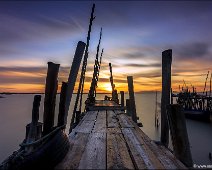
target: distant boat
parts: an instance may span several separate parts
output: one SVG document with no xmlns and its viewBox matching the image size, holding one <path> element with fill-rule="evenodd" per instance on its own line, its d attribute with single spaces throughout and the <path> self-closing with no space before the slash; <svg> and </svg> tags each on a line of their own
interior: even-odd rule
<svg viewBox="0 0 212 170">
<path fill-rule="evenodd" d="M 194 89 L 194 86 L 193 88 L 193 92 L 191 92 L 187 89 L 189 88 L 187 86 L 184 90 L 182 87 L 182 89 L 179 93 L 175 94 L 172 93 L 172 101 L 174 96 L 175 98 L 176 96 L 176 102 L 182 106 L 185 117 L 191 119 L 199 121 L 208 122 L 212 121 L 211 120 L 210 115 L 211 117 L 212 102 L 212 98 L 206 94 L 204 96 L 204 93 L 202 94 L 197 93 Z"/>
<path fill-rule="evenodd" d="M 4 96 L 0 96 L 0 98 L 6 98 Z"/>
</svg>

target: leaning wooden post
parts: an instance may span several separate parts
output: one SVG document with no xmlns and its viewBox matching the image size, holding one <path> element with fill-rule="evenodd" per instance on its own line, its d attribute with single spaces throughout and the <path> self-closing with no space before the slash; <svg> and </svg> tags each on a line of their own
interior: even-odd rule
<svg viewBox="0 0 212 170">
<path fill-rule="evenodd" d="M 68 86 L 66 92 L 67 94 L 65 104 L 64 122 L 64 124 L 67 124 L 67 118 L 70 104 L 72 96 L 73 93 L 76 80 L 80 65 L 85 48 L 86 44 L 84 42 L 80 41 L 79 41 L 77 45 L 77 46 L 73 60 L 71 68 L 69 75 L 68 82 Z"/>
<path fill-rule="evenodd" d="M 55 104 L 57 91 L 58 83 L 58 79 L 57 81 L 59 69 L 59 66 L 61 65 L 57 64 L 51 62 L 48 62 L 48 68 L 46 82 L 45 93 L 44 106 L 44 110 L 43 123 L 44 121 L 43 128 L 43 135 L 45 135 L 49 133 L 52 129 L 54 125 L 54 124 Z"/>
<path fill-rule="evenodd" d="M 121 106 L 124 107 L 124 91 L 120 91 L 121 99 Z"/>
<path fill-rule="evenodd" d="M 185 117 L 183 112 L 182 111 L 182 106 L 177 104 L 173 104 L 168 106 L 168 118 L 171 134 L 172 142 L 175 156 L 181 161 L 188 167 L 192 167 L 193 165 L 189 142 L 186 125 Z"/>
<path fill-rule="evenodd" d="M 170 48 L 169 50 L 163 51 L 162 54 L 162 89 L 161 106 L 161 142 L 164 146 L 168 147 L 169 139 L 169 130 L 167 116 L 167 111 L 166 106 L 170 104 L 170 98 L 171 80 L 171 71 L 172 55 L 172 51 Z"/>
<path fill-rule="evenodd" d="M 132 116 L 132 120 L 137 123 L 136 109 L 135 100 L 134 93 L 133 78 L 132 76 L 127 76 L 128 86 L 129 95 L 130 107 Z"/>
<path fill-rule="evenodd" d="M 67 82 L 62 82 L 62 84 L 60 96 L 59 111 L 58 117 L 58 121 L 57 125 L 58 127 L 61 126 L 65 124 L 64 120 L 65 112 L 65 104 L 67 93 L 66 94 L 67 88 Z"/>
</svg>

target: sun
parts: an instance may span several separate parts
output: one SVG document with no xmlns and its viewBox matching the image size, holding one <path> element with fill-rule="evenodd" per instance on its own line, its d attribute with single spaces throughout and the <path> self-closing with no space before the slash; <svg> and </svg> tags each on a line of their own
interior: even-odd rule
<svg viewBox="0 0 212 170">
<path fill-rule="evenodd" d="M 102 88 L 104 91 L 111 92 L 112 90 L 112 88 L 110 83 L 104 83 L 103 85 L 102 83 Z"/>
</svg>

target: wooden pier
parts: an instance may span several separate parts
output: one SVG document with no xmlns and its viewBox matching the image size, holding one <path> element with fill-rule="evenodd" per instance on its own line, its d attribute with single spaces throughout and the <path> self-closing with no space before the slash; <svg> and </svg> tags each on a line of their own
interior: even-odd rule
<svg viewBox="0 0 212 170">
<path fill-rule="evenodd" d="M 90 111 L 88 111 L 80 122 L 72 131 L 69 135 L 70 148 L 66 156 L 56 167 L 56 169 L 182 169 L 187 168 L 168 150 L 164 146 L 155 144 L 150 138 L 146 136 L 142 130 L 132 120 L 128 115 L 119 109 L 113 110 L 113 107 L 117 107 L 116 103 L 112 101 L 98 101 L 94 106 L 90 107 Z"/>
<path fill-rule="evenodd" d="M 109 63 L 111 89 L 112 88 L 111 96 L 105 96 L 105 100 L 96 100 L 96 91 L 102 59 L 103 51 L 99 55 L 102 32 L 101 28 L 94 67 L 93 75 L 89 92 L 88 97 L 85 102 L 85 112 L 82 112 L 82 99 L 88 55 L 88 50 L 92 23 L 95 18 L 94 15 L 95 3 L 92 8 L 86 44 L 80 41 L 77 46 L 67 83 L 63 82 L 61 88 L 58 121 L 56 126 L 54 126 L 56 97 L 58 85 L 58 80 L 59 64 L 48 62 L 44 104 L 43 125 L 39 120 L 39 108 L 41 99 L 41 95 L 36 95 L 34 99 L 32 113 L 32 122 L 26 126 L 26 137 L 20 145 L 20 149 L 15 152 L 0 164 L 0 169 L 8 170 L 15 169 L 186 169 L 193 166 L 189 143 L 186 128 L 185 119 L 178 105 L 170 105 L 171 60 L 172 56 L 171 50 L 163 52 L 163 59 L 162 66 L 163 70 L 162 103 L 161 115 L 162 119 L 161 125 L 161 141 L 156 143 L 149 138 L 139 127 L 143 125 L 138 120 L 134 93 L 133 76 L 127 76 L 129 97 L 126 101 L 126 107 L 124 100 L 124 91 L 121 91 L 121 101 L 118 97 L 118 92 L 114 83 L 112 71 L 112 64 Z M 64 132 L 67 127 L 67 118 L 74 88 L 83 53 L 84 55 L 79 84 L 70 123 L 69 136 Z M 168 148 L 168 139 L 169 129 L 171 130 L 171 134 L 174 152 L 172 154 Z"/>
</svg>

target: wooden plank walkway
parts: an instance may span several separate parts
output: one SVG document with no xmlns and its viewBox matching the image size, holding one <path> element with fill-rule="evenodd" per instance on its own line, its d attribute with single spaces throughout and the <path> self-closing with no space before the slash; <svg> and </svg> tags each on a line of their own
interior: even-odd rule
<svg viewBox="0 0 212 170">
<path fill-rule="evenodd" d="M 170 152 L 162 146 L 157 145 L 147 137 L 137 125 L 125 114 L 119 110 L 109 110 L 107 107 L 107 110 L 96 110 L 94 107 L 94 110 L 88 111 L 84 117 L 77 126 L 72 132 L 69 136 L 70 144 L 71 146 L 68 153 L 64 159 L 57 165 L 56 169 L 185 169 L 186 167 Z"/>
<path fill-rule="evenodd" d="M 103 110 L 124 110 L 124 107 L 123 107 L 112 101 L 102 100 L 96 100 L 94 105 L 88 106 L 86 106 L 86 109 L 89 110 L 94 110 L 92 111 L 96 110 L 94 111 Z"/>
</svg>

